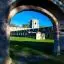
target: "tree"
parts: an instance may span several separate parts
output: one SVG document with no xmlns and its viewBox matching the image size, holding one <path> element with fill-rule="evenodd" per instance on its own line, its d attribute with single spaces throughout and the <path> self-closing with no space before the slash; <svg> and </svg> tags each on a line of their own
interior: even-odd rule
<svg viewBox="0 0 64 64">
<path fill-rule="evenodd" d="M 29 28 L 29 24 L 23 24 L 22 27 L 25 28 Z"/>
</svg>

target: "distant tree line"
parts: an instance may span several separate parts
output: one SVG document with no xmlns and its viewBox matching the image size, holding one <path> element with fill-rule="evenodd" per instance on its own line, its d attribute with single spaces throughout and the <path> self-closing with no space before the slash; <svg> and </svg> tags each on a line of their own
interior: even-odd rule
<svg viewBox="0 0 64 64">
<path fill-rule="evenodd" d="M 23 24 L 22 27 L 25 28 L 29 28 L 29 24 Z"/>
</svg>

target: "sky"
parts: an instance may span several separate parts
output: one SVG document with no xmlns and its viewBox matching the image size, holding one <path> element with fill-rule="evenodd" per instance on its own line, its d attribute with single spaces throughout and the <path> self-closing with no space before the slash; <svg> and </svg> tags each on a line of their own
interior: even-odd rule
<svg viewBox="0 0 64 64">
<path fill-rule="evenodd" d="M 39 20 L 39 25 L 42 26 L 46 27 L 53 26 L 51 20 L 45 15 L 39 12 L 33 11 L 23 11 L 16 14 L 16 15 L 11 18 L 11 24 L 14 24 L 18 26 L 22 26 L 24 24 L 29 24 L 29 23 L 31 19 L 35 19 Z"/>
</svg>

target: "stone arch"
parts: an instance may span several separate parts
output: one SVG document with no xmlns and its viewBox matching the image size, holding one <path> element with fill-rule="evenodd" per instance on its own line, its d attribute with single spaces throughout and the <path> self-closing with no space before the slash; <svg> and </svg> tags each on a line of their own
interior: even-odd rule
<svg viewBox="0 0 64 64">
<path fill-rule="evenodd" d="M 29 10 L 34 10 L 42 13 L 49 17 L 52 21 L 54 32 L 55 30 L 54 35 L 55 39 L 54 40 L 55 44 L 54 47 L 54 51 L 56 54 L 60 54 L 57 52 L 60 52 L 59 41 L 59 32 L 58 21 L 54 15 L 45 9 L 41 7 L 37 6 L 29 5 L 21 5 L 23 6 L 19 6 L 14 8 L 10 10 L 8 17 L 8 21 L 16 14 L 20 12 L 20 11 Z"/>
</svg>

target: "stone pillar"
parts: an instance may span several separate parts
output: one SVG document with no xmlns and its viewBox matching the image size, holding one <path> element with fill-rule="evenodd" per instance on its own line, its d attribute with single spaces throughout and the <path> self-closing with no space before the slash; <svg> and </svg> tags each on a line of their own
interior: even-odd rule
<svg viewBox="0 0 64 64">
<path fill-rule="evenodd" d="M 9 43 L 8 43 L 7 30 L 6 32 L 7 28 L 7 17 L 9 9 L 8 6 L 8 0 L 0 0 L 0 64 L 3 64 L 3 60 L 8 56 L 8 49 Z M 4 62 L 4 64 L 5 64 L 5 63 Z"/>
<path fill-rule="evenodd" d="M 54 36 L 54 51 L 53 51 L 55 55 L 60 55 L 60 46 L 59 35 L 59 27 L 58 24 L 55 28 L 58 30 L 53 34 L 57 34 Z"/>
</svg>

